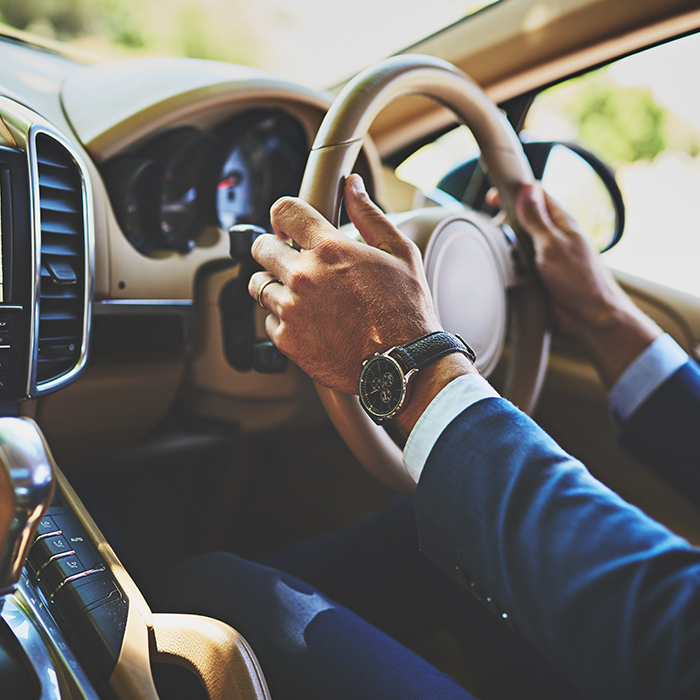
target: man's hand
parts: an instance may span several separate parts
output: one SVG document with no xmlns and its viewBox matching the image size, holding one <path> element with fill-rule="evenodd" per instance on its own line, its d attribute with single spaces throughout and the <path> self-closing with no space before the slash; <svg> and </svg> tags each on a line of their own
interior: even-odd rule
<svg viewBox="0 0 700 700">
<path fill-rule="evenodd" d="M 253 247 L 253 257 L 268 270 L 254 274 L 249 283 L 249 293 L 256 298 L 262 285 L 274 276 L 283 284 L 267 284 L 259 299 L 271 313 L 266 320 L 266 331 L 276 346 L 314 379 L 329 388 L 348 393 L 357 393 L 361 362 L 376 352 L 382 352 L 440 328 L 435 315 L 418 248 L 398 231 L 371 201 L 359 176 L 353 175 L 346 180 L 344 196 L 346 210 L 367 245 L 355 241 L 342 234 L 308 204 L 295 198 L 281 198 L 271 209 L 271 223 L 277 236 L 259 236 Z M 293 239 L 303 248 L 299 252 L 286 243 L 286 239 Z"/>
<path fill-rule="evenodd" d="M 629 364 L 662 332 L 655 323 L 639 310 L 621 289 L 572 218 L 567 214 L 537 185 L 523 185 L 515 203 L 519 220 L 532 239 L 536 269 L 550 297 L 552 313 L 560 329 L 582 344 L 591 354 L 605 383 L 611 387 Z"/>
</svg>

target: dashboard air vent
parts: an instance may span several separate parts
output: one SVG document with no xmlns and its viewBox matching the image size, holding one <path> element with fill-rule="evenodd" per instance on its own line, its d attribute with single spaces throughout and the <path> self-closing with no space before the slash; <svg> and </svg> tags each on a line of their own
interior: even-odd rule
<svg viewBox="0 0 700 700">
<path fill-rule="evenodd" d="M 68 151 L 53 138 L 45 134 L 36 134 L 36 151 L 38 171 L 41 245 L 40 254 L 40 294 L 38 302 L 38 348 L 36 380 L 38 387 L 73 370 L 80 360 L 84 335 L 86 287 L 85 283 L 86 253 L 83 190 L 80 170 Z"/>
</svg>

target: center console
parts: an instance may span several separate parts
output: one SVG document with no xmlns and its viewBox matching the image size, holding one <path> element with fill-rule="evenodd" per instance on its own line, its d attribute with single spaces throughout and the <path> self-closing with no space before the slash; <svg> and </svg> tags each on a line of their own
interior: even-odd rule
<svg viewBox="0 0 700 700">
<path fill-rule="evenodd" d="M 0 417 L 0 464 L 0 696 L 5 700 L 90 700 L 101 698 L 124 700 L 159 700 L 150 664 L 160 662 L 184 666 L 198 678 L 210 700 L 229 698 L 260 700 L 269 696 L 263 675 L 252 651 L 236 631 L 215 620 L 196 616 L 154 614 L 56 464 L 36 423 L 17 416 L 19 402 L 59 389 L 75 379 L 86 365 L 92 312 L 94 240 L 91 186 L 88 171 L 75 147 L 44 118 L 11 99 L 0 95 Z"/>
<path fill-rule="evenodd" d="M 183 666 L 196 675 L 210 700 L 267 700 L 269 695 L 262 671 L 251 649 L 236 631 L 217 620 L 193 615 L 154 614 L 56 465 L 36 424 L 25 418 L 0 417 L 0 685 L 7 700 L 92 700 L 110 698 L 125 700 L 159 700 L 150 665 L 158 662 Z"/>
</svg>

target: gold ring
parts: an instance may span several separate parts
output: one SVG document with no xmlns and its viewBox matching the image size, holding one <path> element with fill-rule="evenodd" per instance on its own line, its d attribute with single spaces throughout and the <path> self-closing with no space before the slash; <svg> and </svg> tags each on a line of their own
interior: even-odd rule
<svg viewBox="0 0 700 700">
<path fill-rule="evenodd" d="M 280 280 L 274 277 L 269 279 L 262 284 L 257 294 L 257 299 L 259 306 L 265 310 L 270 310 L 262 303 L 262 294 L 265 288 L 269 285 L 273 283 L 278 283 L 283 284 Z"/>
</svg>

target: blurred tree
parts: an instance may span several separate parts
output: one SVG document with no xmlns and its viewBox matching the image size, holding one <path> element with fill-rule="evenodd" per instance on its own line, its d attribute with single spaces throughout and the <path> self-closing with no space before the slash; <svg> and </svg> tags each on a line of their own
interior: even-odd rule
<svg viewBox="0 0 700 700">
<path fill-rule="evenodd" d="M 19 3 L 15 0 L 0 0 L 0 11 L 6 23 L 20 30 L 26 30 L 38 22 L 49 24 L 59 38 L 71 38 L 81 34 L 86 30 L 90 22 L 91 9 L 85 0 L 23 0 Z"/>
<path fill-rule="evenodd" d="M 667 111 L 655 101 L 650 89 L 619 86 L 607 75 L 607 71 L 597 71 L 569 83 L 577 88 L 563 105 L 565 113 L 577 124 L 580 137 L 594 145 L 604 159 L 616 164 L 629 163 L 642 159 L 652 160 L 667 147 Z"/>
<path fill-rule="evenodd" d="M 251 27 L 244 0 L 0 0 L 0 20 L 13 27 L 64 41 L 79 43 L 90 48 L 93 52 L 109 56 L 120 55 L 135 55 L 154 54 L 203 58 L 249 64 L 255 63 L 255 27 Z"/>
<path fill-rule="evenodd" d="M 134 3 L 115 0 L 29 0 L 0 0 L 0 13 L 4 22 L 15 28 L 50 35 L 54 38 L 66 41 L 92 33 L 101 33 L 115 43 L 138 47 L 145 44 L 134 15 L 129 6 Z"/>
</svg>

